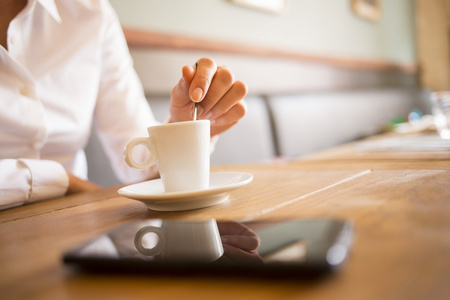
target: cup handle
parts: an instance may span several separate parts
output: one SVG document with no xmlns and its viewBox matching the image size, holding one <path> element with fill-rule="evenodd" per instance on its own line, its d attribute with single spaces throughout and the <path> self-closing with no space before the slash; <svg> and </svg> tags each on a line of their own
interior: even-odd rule
<svg viewBox="0 0 450 300">
<path fill-rule="evenodd" d="M 147 226 L 142 228 L 136 233 L 134 241 L 135 246 L 138 251 L 142 254 L 148 256 L 152 256 L 156 255 L 160 253 L 165 243 L 165 237 L 163 231 L 158 227 L 151 226 Z M 158 241 L 156 245 L 152 248 L 145 248 L 142 244 L 142 238 L 143 238 L 145 234 L 150 233 L 150 232 L 155 233 L 158 237 Z"/>
<path fill-rule="evenodd" d="M 149 138 L 136 138 L 127 144 L 127 145 L 124 152 L 125 158 L 126 163 L 131 167 L 139 169 L 145 169 L 155 164 L 156 158 L 156 153 L 155 149 L 153 145 L 150 141 Z M 132 152 L 133 148 L 138 145 L 141 145 L 146 147 L 150 152 L 150 154 L 149 158 L 145 161 L 141 163 L 136 162 L 133 158 L 132 156 Z"/>
</svg>

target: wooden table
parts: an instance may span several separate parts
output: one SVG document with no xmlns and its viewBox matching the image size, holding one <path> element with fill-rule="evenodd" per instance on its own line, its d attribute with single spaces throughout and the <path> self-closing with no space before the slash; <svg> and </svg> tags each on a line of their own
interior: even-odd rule
<svg viewBox="0 0 450 300">
<path fill-rule="evenodd" d="M 232 193 L 229 200 L 221 205 L 193 211 L 163 213 L 148 210 L 142 203 L 118 196 L 117 187 L 50 200 L 0 212 L 0 299 L 7 299 L 192 299 L 397 299 L 450 299 L 450 151 L 421 151 L 400 157 L 394 150 L 361 155 L 356 149 L 358 142 L 283 164 L 240 165 L 215 167 L 213 171 L 239 171 L 252 173 L 255 177 L 252 183 Z M 62 253 L 69 248 L 114 227 L 129 221 L 156 217 L 184 219 L 219 218 L 250 220 L 272 217 L 334 217 L 352 220 L 355 224 L 356 236 L 353 252 L 348 263 L 339 274 L 316 282 L 305 282 L 290 280 L 272 280 L 252 278 L 227 278 L 147 276 L 110 276 L 78 273 L 62 264 L 61 259 Z"/>
</svg>

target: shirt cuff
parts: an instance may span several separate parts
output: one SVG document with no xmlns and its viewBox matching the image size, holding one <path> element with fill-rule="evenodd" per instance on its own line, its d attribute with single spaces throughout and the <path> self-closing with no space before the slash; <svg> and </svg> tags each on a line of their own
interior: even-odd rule
<svg viewBox="0 0 450 300">
<path fill-rule="evenodd" d="M 215 135 L 217 136 L 212 137 L 210 141 L 210 153 L 211 155 L 214 151 L 217 143 L 219 139 L 219 135 Z"/>
<path fill-rule="evenodd" d="M 27 202 L 33 202 L 62 196 L 66 194 L 69 184 L 69 179 L 66 171 L 62 165 L 54 161 L 48 160 L 20 159 L 18 160 L 25 165 L 30 171 L 31 175 L 31 188 L 29 198 Z"/>
</svg>

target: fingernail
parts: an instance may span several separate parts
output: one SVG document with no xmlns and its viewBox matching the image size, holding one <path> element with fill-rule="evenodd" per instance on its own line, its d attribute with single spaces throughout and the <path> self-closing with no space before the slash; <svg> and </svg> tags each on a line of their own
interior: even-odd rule
<svg viewBox="0 0 450 300">
<path fill-rule="evenodd" d="M 200 101 L 203 94 L 203 90 L 201 88 L 197 88 L 192 92 L 191 99 L 191 100 L 195 102 L 199 102 Z"/>
</svg>

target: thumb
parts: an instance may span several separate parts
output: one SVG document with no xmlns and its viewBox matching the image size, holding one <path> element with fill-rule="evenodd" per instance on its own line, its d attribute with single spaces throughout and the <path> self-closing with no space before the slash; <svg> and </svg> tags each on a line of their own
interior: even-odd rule
<svg viewBox="0 0 450 300">
<path fill-rule="evenodd" d="M 174 122 L 185 121 L 191 119 L 191 115 L 190 112 L 193 107 L 193 103 L 189 95 L 190 86 L 195 74 L 195 68 L 191 66 L 184 66 L 182 69 L 182 77 L 178 83 L 173 89 L 171 94 L 170 113 L 170 122 Z"/>
<path fill-rule="evenodd" d="M 191 66 L 184 66 L 182 69 L 182 77 L 178 83 L 174 88 L 172 92 L 172 98 L 176 103 L 177 106 L 183 106 L 190 102 L 189 91 L 191 82 L 194 77 L 195 73 L 195 68 Z"/>
</svg>

